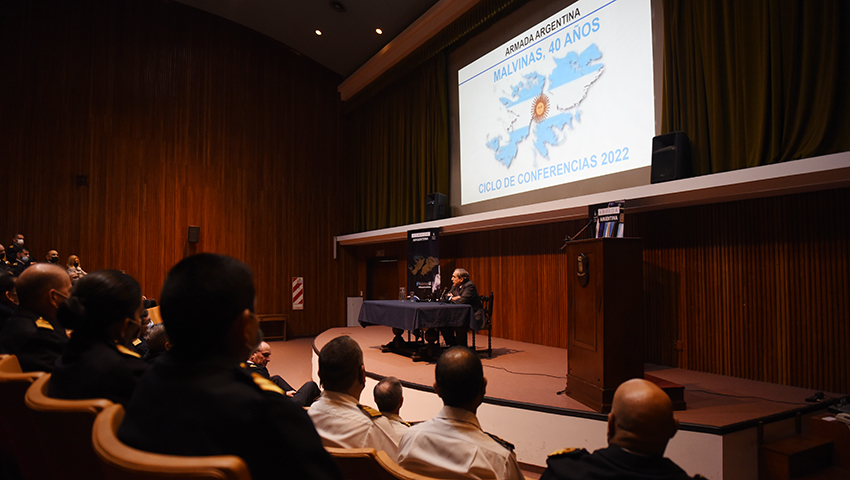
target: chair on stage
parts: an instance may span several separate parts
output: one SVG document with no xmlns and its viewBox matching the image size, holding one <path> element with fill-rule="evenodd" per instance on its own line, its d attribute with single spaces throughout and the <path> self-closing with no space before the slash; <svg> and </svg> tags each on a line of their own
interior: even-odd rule
<svg viewBox="0 0 850 480">
<path fill-rule="evenodd" d="M 483 330 L 487 330 L 488 334 L 488 348 L 481 351 L 487 351 L 488 357 L 492 357 L 492 318 L 494 294 L 491 290 L 489 297 L 484 295 L 480 296 L 483 309 L 483 320 L 482 325 L 479 325 L 479 331 Z M 472 347 L 473 351 L 476 351 L 476 340 L 477 332 L 472 332 Z"/>
<path fill-rule="evenodd" d="M 346 448 L 324 447 L 334 458 L 342 472 L 344 480 L 434 480 L 433 477 L 424 476 L 409 471 L 400 466 L 383 451 L 377 451 L 373 448 Z"/>
<path fill-rule="evenodd" d="M 49 463 L 54 479 L 80 480 L 93 479 L 103 479 L 99 461 L 93 450 L 91 440 L 93 423 L 98 414 L 114 403 L 106 399 L 89 399 L 73 400 L 50 398 L 47 394 L 51 374 L 45 374 L 35 380 L 27 390 L 25 397 L 25 403 L 32 412 L 33 427 L 39 439 L 39 451 L 49 452 L 50 459 Z"/>
<path fill-rule="evenodd" d="M 41 480 L 49 477 L 50 473 L 45 461 L 45 451 L 33 447 L 39 444 L 37 435 L 31 427 L 32 413 L 25 404 L 25 393 L 35 380 L 46 372 L 22 372 L 19 362 L 15 355 L 5 355 L 0 360 L 0 419 L 0 449 L 14 458 L 21 475 L 24 479 Z M 3 460 L 11 460 L 8 455 Z"/>
<path fill-rule="evenodd" d="M 209 456 L 181 456 L 152 453 L 132 448 L 117 438 L 117 431 L 124 417 L 124 407 L 119 404 L 114 404 L 101 412 L 95 420 L 92 433 L 93 448 L 99 458 L 104 476 L 108 480 L 186 479 L 199 480 L 250 480 L 251 476 L 246 464 L 240 457 L 233 455 Z"/>
</svg>

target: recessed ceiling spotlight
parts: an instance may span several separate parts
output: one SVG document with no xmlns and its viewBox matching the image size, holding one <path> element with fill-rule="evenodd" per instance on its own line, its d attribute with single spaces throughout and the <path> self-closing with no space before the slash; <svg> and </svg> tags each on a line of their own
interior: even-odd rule
<svg viewBox="0 0 850 480">
<path fill-rule="evenodd" d="M 383 33 L 382 29 L 378 28 L 375 29 L 375 30 L 377 34 L 381 35 Z"/>
<path fill-rule="evenodd" d="M 316 29 L 315 32 L 315 33 L 317 36 L 321 36 L 322 34 L 321 30 Z"/>
<path fill-rule="evenodd" d="M 345 5 L 338 1 L 330 1 L 329 4 L 332 9 L 339 13 L 343 13 L 347 11 Z"/>
</svg>

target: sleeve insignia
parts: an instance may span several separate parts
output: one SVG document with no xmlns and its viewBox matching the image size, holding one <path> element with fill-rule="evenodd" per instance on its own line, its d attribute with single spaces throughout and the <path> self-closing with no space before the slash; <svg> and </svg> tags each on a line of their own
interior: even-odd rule
<svg viewBox="0 0 850 480">
<path fill-rule="evenodd" d="M 137 358 L 141 358 L 141 356 L 136 352 L 120 344 L 116 344 L 116 347 L 118 351 L 126 355 L 132 356 Z"/>
<path fill-rule="evenodd" d="M 286 395 L 284 391 L 270 380 L 264 377 L 258 373 L 251 373 L 252 378 L 253 380 L 259 388 L 265 391 L 269 391 L 278 393 L 282 395 Z"/>
<path fill-rule="evenodd" d="M 495 435 L 485 432 L 485 433 L 502 446 L 510 451 L 514 451 L 515 446 L 511 443 Z"/>
<path fill-rule="evenodd" d="M 377 418 L 383 416 L 379 411 L 367 406 L 358 404 L 358 407 L 371 418 Z"/>
<path fill-rule="evenodd" d="M 36 327 L 50 330 L 54 330 L 54 329 L 53 325 L 42 317 L 39 317 L 35 322 Z"/>
<path fill-rule="evenodd" d="M 566 448 L 558 450 L 557 450 L 549 454 L 548 457 L 552 457 L 571 454 L 579 452 L 580 452 L 584 449 L 576 448 Z"/>
<path fill-rule="evenodd" d="M 141 344 L 142 342 L 142 340 L 138 338 L 137 338 L 131 343 L 135 346 L 137 346 Z"/>
</svg>

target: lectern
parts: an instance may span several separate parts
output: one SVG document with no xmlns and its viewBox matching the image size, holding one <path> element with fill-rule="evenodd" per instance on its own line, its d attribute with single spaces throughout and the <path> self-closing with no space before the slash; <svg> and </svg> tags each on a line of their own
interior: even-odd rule
<svg viewBox="0 0 850 480">
<path fill-rule="evenodd" d="M 642 240 L 635 238 L 597 238 L 573 242 L 568 245 L 569 265 L 567 273 L 568 317 L 568 370 L 566 394 L 599 412 L 610 412 L 614 391 L 625 380 L 644 377 L 644 322 Z"/>
</svg>

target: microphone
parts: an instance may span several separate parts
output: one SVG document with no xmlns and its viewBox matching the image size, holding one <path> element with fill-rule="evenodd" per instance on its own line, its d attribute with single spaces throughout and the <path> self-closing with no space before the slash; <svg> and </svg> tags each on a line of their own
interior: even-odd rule
<svg viewBox="0 0 850 480">
<path fill-rule="evenodd" d="M 445 295 L 448 289 L 448 287 L 444 287 L 439 297 L 439 302 L 442 303 L 444 302 Z"/>
<path fill-rule="evenodd" d="M 566 247 L 569 242 L 573 240 L 581 234 L 586 228 L 590 226 L 593 221 L 593 218 L 590 218 L 587 224 L 580 230 L 575 234 L 571 236 L 566 236 L 563 241 L 563 245 L 561 246 L 559 250 L 563 250 Z"/>
</svg>

